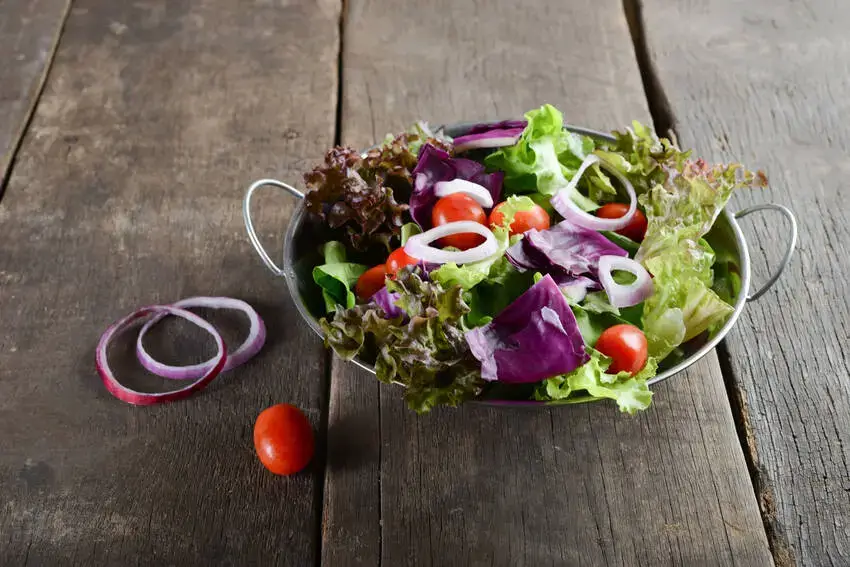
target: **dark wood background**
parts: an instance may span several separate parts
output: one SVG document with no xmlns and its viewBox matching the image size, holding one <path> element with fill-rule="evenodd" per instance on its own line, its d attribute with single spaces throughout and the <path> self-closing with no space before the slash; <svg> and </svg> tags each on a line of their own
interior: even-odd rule
<svg viewBox="0 0 850 567">
<path fill-rule="evenodd" d="M 850 172 L 848 5 L 837 0 L 682 1 L 576 0 L 570 2 L 306 0 L 96 2 L 92 0 L 5 0 L 0 6 L 0 404 L 0 564 L 7 565 L 559 565 L 850 565 L 850 393 L 847 349 L 848 193 L 843 180 Z M 772 200 L 794 208 L 802 230 L 798 254 L 776 288 L 748 308 L 723 346 L 682 375 L 656 387 L 652 410 L 635 417 L 622 416 L 609 403 L 539 411 L 466 407 L 418 416 L 409 412 L 394 389 L 331 357 L 300 320 L 284 287 L 255 257 L 241 225 L 241 198 L 249 182 L 268 175 L 295 182 L 334 142 L 362 147 L 423 117 L 433 123 L 515 117 L 545 101 L 565 110 L 568 122 L 601 129 L 618 128 L 635 118 L 675 132 L 683 145 L 713 160 L 737 160 L 768 170 L 771 189 L 735 198 L 732 209 Z M 269 343 L 259 358 L 187 401 L 150 408 L 126 406 L 105 393 L 93 368 L 94 344 L 107 324 L 140 305 L 215 294 L 237 296 L 255 305 L 269 326 Z M 290 478 L 272 477 L 252 454 L 252 422 L 263 408 L 283 401 L 305 409 L 317 432 L 317 456 L 307 471 Z M 758 285 L 780 258 L 788 231 L 782 219 L 767 214 L 744 221 Z M 259 199 L 256 218 L 263 240 L 276 250 L 294 203 L 271 193 Z M 175 324 L 156 337 L 166 354 L 199 339 Z M 128 379 L 155 389 L 160 382 L 133 370 Z"/>
</svg>

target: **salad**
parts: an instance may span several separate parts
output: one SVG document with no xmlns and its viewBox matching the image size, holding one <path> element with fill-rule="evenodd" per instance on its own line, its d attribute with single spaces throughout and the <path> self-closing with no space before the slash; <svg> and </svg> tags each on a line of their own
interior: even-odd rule
<svg viewBox="0 0 850 567">
<path fill-rule="evenodd" d="M 373 361 L 378 380 L 402 385 L 407 405 L 418 413 L 476 398 L 551 400 L 610 398 L 627 414 L 648 408 L 653 396 L 646 383 L 661 369 L 682 359 L 686 343 L 703 340 L 721 327 L 730 315 L 740 286 L 736 272 L 718 258 L 705 238 L 734 190 L 767 185 L 764 173 L 747 171 L 739 164 L 709 165 L 636 121 L 624 132 L 613 132 L 614 142 L 565 131 L 562 113 L 549 104 L 525 114 L 525 120 L 476 126 L 454 139 L 421 123 L 364 154 L 347 147 L 331 148 L 321 165 L 305 175 L 307 210 L 327 227 L 328 240 L 320 245 L 323 260 L 313 268 L 313 279 L 322 291 L 326 314 L 320 321 L 327 343 L 341 358 Z"/>
</svg>

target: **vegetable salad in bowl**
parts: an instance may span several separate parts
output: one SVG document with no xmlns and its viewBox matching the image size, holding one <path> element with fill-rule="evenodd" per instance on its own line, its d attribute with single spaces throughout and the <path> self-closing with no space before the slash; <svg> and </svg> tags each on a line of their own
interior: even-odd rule
<svg viewBox="0 0 850 567">
<path fill-rule="evenodd" d="M 705 341 L 729 319 L 741 283 L 705 238 L 735 190 L 766 185 L 764 174 L 748 172 L 740 164 L 709 165 L 639 123 L 605 140 L 565 130 L 562 114 L 549 104 L 527 113 L 524 120 L 478 125 L 455 139 L 422 123 L 364 153 L 343 146 L 330 149 L 321 165 L 305 175 L 307 211 L 322 227 L 321 260 L 311 267 L 313 280 L 323 296 L 325 315 L 319 322 L 327 343 L 341 358 L 369 361 L 381 382 L 400 384 L 409 408 L 419 412 L 471 400 L 582 401 L 609 398 L 628 414 L 648 408 L 653 395 L 647 384 L 660 370 L 682 359 L 687 345 Z"/>
</svg>

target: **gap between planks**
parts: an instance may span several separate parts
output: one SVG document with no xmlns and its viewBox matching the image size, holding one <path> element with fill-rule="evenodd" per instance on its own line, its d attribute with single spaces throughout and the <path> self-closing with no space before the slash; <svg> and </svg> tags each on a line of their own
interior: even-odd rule
<svg viewBox="0 0 850 567">
<path fill-rule="evenodd" d="M 319 437 L 322 441 L 322 446 L 317 448 L 316 454 L 320 456 L 320 461 L 317 465 L 322 474 L 317 477 L 319 485 L 314 492 L 314 508 L 316 512 L 315 543 L 314 566 L 321 567 L 323 563 L 323 551 L 325 520 L 325 489 L 329 472 L 328 462 L 329 434 L 330 400 L 332 393 L 331 384 L 335 360 L 333 351 L 325 346 L 324 365 L 324 399 L 321 407 Z M 348 0 L 340 0 L 340 9 L 338 21 L 337 77 L 334 135 L 333 141 L 334 145 L 340 145 L 342 138 L 343 101 L 344 77 L 344 39 Z"/>
<path fill-rule="evenodd" d="M 49 73 L 52 68 L 61 38 L 73 4 L 73 0 L 67 0 L 64 11 L 61 16 L 48 54 L 37 82 L 29 104 L 23 114 L 18 129 L 11 142 L 7 152 L 0 161 L 0 200 L 2 200 L 16 162 L 17 156 L 25 136 L 28 131 L 37 107 L 44 91 Z"/>
<path fill-rule="evenodd" d="M 768 479 L 759 463 L 756 442 L 752 432 L 749 412 L 730 361 L 730 355 L 725 338 L 715 349 L 717 354 L 737 434 L 745 459 L 772 556 L 777 567 L 790 567 L 796 564 L 787 538 L 776 520 L 774 493 Z M 665 133 L 677 143 L 676 120 L 657 72 L 652 62 L 644 31 L 641 0 L 623 0 L 623 6 L 650 112 L 656 131 Z"/>
</svg>

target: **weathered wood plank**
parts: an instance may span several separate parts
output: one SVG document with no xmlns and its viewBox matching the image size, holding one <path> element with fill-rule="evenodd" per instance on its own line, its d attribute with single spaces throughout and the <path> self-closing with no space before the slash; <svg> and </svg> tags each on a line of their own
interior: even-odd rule
<svg viewBox="0 0 850 567">
<path fill-rule="evenodd" d="M 0 53 L 2 57 L 0 64 L 0 198 L 10 164 L 43 85 L 58 38 L 70 4 L 70 0 L 6 0 L 0 7 Z"/>
<path fill-rule="evenodd" d="M 716 357 L 712 354 L 692 371 L 658 388 L 654 409 L 634 419 L 621 415 L 609 404 L 548 410 L 514 411 L 471 406 L 418 417 L 405 408 L 396 389 L 377 386 L 373 377 L 337 362 L 332 377 L 329 446 L 341 446 L 354 437 L 367 444 L 358 448 L 359 459 L 329 469 L 326 484 L 323 560 L 328 565 L 382 564 L 387 565 L 763 565 L 772 563 L 743 457 L 735 431 Z M 345 28 L 343 142 L 363 146 L 423 116 L 433 122 L 513 117 L 546 101 L 566 109 L 569 122 L 604 128 L 619 127 L 633 118 L 647 119 L 648 114 L 621 4 L 612 0 L 551 3 L 412 3 L 387 10 L 381 2 L 352 1 Z M 380 511 L 374 508 L 375 494 L 380 494 Z"/>
<path fill-rule="evenodd" d="M 850 269 L 850 238 L 845 217 L 848 211 L 846 179 L 850 173 L 850 127 L 847 123 L 850 78 L 849 3 L 829 0 L 765 1 L 668 2 L 645 0 L 645 24 L 651 56 L 675 119 L 681 141 L 718 160 L 739 160 L 765 169 L 772 184 L 765 194 L 740 195 L 734 207 L 772 201 L 789 205 L 797 214 L 801 232 L 799 249 L 791 267 L 768 295 L 749 306 L 727 342 L 732 377 L 740 394 L 763 508 L 778 563 L 820 566 L 850 564 L 850 389 L 846 380 L 850 372 L 846 342 L 850 311 L 847 274 Z M 744 221 L 755 266 L 754 283 L 757 287 L 782 257 L 788 229 L 780 217 L 767 214 L 763 218 Z"/>
<path fill-rule="evenodd" d="M 318 547 L 319 511 L 315 505 L 324 473 L 320 458 L 311 470 L 291 478 L 275 477 L 263 469 L 253 452 L 252 429 L 256 414 L 272 403 L 289 402 L 304 408 L 316 427 L 326 398 L 324 350 L 299 318 L 280 281 L 270 276 L 251 250 L 241 223 L 241 200 L 248 183 L 267 174 L 292 179 L 334 142 L 339 7 L 336 2 L 236 3 L 219 0 L 152 2 L 75 1 L 48 84 L 23 144 L 0 211 L 0 507 L 0 564 L 126 565 L 135 563 L 181 565 L 268 564 L 301 566 L 313 564 Z M 105 392 L 94 369 L 94 345 L 107 324 L 136 307 L 198 294 L 238 296 L 257 306 L 269 329 L 268 345 L 255 361 L 224 376 L 194 399 L 143 409 L 122 404 Z M 257 222 L 266 241 L 277 248 L 293 203 L 285 197 L 260 198 Z M 185 354 L 193 337 L 176 324 L 159 339 L 172 355 Z M 161 389 L 163 381 L 135 376 L 136 384 Z"/>
</svg>

